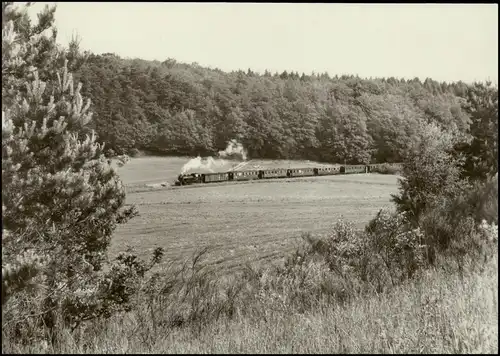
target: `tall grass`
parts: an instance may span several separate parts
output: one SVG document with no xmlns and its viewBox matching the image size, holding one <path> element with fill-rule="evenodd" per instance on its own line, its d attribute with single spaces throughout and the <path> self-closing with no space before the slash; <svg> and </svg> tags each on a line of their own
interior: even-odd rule
<svg viewBox="0 0 500 356">
<path fill-rule="evenodd" d="M 183 327 L 157 322 L 162 317 L 160 309 L 153 318 L 146 302 L 136 310 L 101 323 L 95 322 L 73 334 L 66 330 L 59 330 L 59 343 L 54 346 L 35 344 L 25 346 L 15 345 L 3 338 L 2 344 L 4 352 L 66 353 L 265 353 L 423 353 L 498 353 L 498 259 L 496 255 L 485 267 L 483 271 L 473 272 L 462 278 L 445 270 L 430 270 L 418 280 L 411 280 L 395 288 L 389 293 L 359 297 L 342 306 L 323 302 L 303 312 L 292 306 L 280 305 L 278 296 L 242 301 L 235 316 L 226 315 L 198 325 L 192 323 Z M 199 294 L 197 298 L 199 302 L 213 301 L 217 297 Z"/>
</svg>

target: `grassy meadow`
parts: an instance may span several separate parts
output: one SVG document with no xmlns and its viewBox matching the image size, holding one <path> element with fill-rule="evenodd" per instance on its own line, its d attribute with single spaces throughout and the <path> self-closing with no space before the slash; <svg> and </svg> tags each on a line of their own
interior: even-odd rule
<svg viewBox="0 0 500 356">
<path fill-rule="evenodd" d="M 464 278 L 438 270 L 430 271 L 420 280 L 410 281 L 398 287 L 390 293 L 355 299 L 347 305 L 339 306 L 323 303 L 313 310 L 298 311 L 267 301 L 244 306 L 248 314 L 235 316 L 231 320 L 221 319 L 199 328 L 190 327 L 174 328 L 157 325 L 154 320 L 161 317 L 161 311 L 152 315 L 146 305 L 123 316 L 117 316 L 74 334 L 64 331 L 62 335 L 63 342 L 55 348 L 39 344 L 20 349 L 10 348 L 11 352 L 42 353 L 225 353 L 440 353 L 460 354 L 475 353 L 498 354 L 498 258 L 489 261 L 482 272 L 468 275 Z"/>
<path fill-rule="evenodd" d="M 165 249 L 167 259 L 190 257 L 196 250 L 205 247 L 212 248 L 209 259 L 213 265 L 227 269 L 239 268 L 247 262 L 261 264 L 279 260 L 293 250 L 302 233 L 309 232 L 317 235 L 327 232 L 334 221 L 341 216 L 355 223 L 361 229 L 381 207 L 390 207 L 390 194 L 396 192 L 397 177 L 392 175 L 360 174 L 323 177 L 313 177 L 189 186 L 181 187 L 154 185 L 160 182 L 172 183 L 188 159 L 181 158 L 143 157 L 132 160 L 118 170 L 127 190 L 127 203 L 137 205 L 140 215 L 116 230 L 111 251 L 119 251 L 126 245 L 130 245 L 140 254 L 161 246 Z M 298 167 L 319 166 L 315 163 L 306 161 L 260 161 L 249 161 L 243 169 L 282 167 Z"/>
</svg>

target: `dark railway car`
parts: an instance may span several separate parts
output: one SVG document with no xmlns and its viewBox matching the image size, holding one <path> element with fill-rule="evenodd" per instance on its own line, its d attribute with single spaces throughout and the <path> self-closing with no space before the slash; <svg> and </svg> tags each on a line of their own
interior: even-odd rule
<svg viewBox="0 0 500 356">
<path fill-rule="evenodd" d="M 364 165 L 347 165 L 342 167 L 344 171 L 342 173 L 348 174 L 359 173 L 365 173 L 366 171 L 366 166 Z"/>
<path fill-rule="evenodd" d="M 203 183 L 222 182 L 227 181 L 229 180 L 228 173 L 208 173 L 202 175 L 202 179 Z"/>
<path fill-rule="evenodd" d="M 230 172 L 229 176 L 229 180 L 240 181 L 259 179 L 260 173 L 259 175 L 259 171 L 233 171 L 235 172 Z"/>
<path fill-rule="evenodd" d="M 374 172 L 374 170 L 375 170 L 379 167 L 383 165 L 379 163 L 380 164 L 369 164 L 368 167 L 368 172 Z"/>
<path fill-rule="evenodd" d="M 285 178 L 289 175 L 287 175 L 287 170 L 285 169 L 272 169 L 268 170 L 260 170 L 261 176 L 258 178 L 263 179 L 281 178 Z"/>
<path fill-rule="evenodd" d="M 376 166 L 376 164 L 369 164 L 368 166 L 367 164 L 368 173 L 374 172 L 373 171 L 373 170 Z"/>
<path fill-rule="evenodd" d="M 341 168 L 343 167 L 335 166 L 333 167 L 328 167 L 314 168 L 315 175 L 320 175 L 318 176 L 325 175 L 333 175 L 340 174 L 341 172 Z"/>
<path fill-rule="evenodd" d="M 288 176 L 291 177 L 303 177 L 314 176 L 315 174 L 315 169 L 313 168 L 299 168 L 295 169 L 289 169 L 288 172 Z"/>
</svg>

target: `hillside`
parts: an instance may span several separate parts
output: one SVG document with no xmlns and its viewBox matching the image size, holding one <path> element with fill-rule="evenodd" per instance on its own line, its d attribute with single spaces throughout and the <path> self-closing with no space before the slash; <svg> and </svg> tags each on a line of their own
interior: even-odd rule
<svg viewBox="0 0 500 356">
<path fill-rule="evenodd" d="M 204 68 L 196 64 L 184 64 L 168 58 L 165 62 L 123 59 L 113 54 L 91 55 L 84 61 L 73 65 L 75 77 L 83 83 L 82 94 L 93 101 L 93 125 L 103 143 L 115 153 L 135 155 L 139 150 L 162 155 L 174 155 L 209 156 L 225 148 L 230 139 L 238 139 L 248 152 L 250 158 L 285 159 L 300 159 L 327 162 L 345 162 L 349 164 L 383 162 L 400 162 L 404 151 L 421 130 L 421 122 L 435 122 L 447 130 L 467 131 L 469 119 L 462 106 L 469 87 L 463 83 L 441 83 L 428 79 L 422 83 L 418 78 L 408 81 L 391 78 L 364 79 L 354 76 L 331 77 L 327 74 L 302 74 L 290 72 L 257 74 L 250 70 L 227 73 L 216 69 Z"/>
</svg>

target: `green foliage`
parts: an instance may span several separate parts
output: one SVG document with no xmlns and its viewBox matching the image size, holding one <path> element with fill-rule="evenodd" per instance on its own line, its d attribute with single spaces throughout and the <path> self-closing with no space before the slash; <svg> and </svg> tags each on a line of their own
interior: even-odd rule
<svg viewBox="0 0 500 356">
<path fill-rule="evenodd" d="M 380 210 L 375 218 L 371 220 L 366 229 L 370 242 L 369 251 L 378 255 L 391 279 L 392 284 L 413 278 L 415 274 L 425 265 L 424 261 L 425 249 L 423 235 L 419 228 L 412 228 L 407 219 L 405 213 L 392 213 L 385 210 Z"/>
<path fill-rule="evenodd" d="M 90 56 L 74 75 L 84 83 L 83 95 L 91 98 L 96 112 L 92 126 L 97 132 L 99 140 L 119 154 L 130 153 L 131 148 L 163 154 L 198 155 L 212 155 L 225 148 L 230 140 L 238 138 L 253 158 L 278 158 L 318 160 L 341 163 L 402 162 L 405 152 L 412 143 L 422 122 L 433 122 L 450 131 L 455 130 L 464 133 L 468 130 L 469 118 L 462 108 L 463 99 L 455 94 L 468 88 L 459 83 L 451 83 L 442 90 L 441 84 L 428 79 L 424 85 L 418 81 L 407 81 L 376 79 L 365 79 L 349 76 L 331 78 L 326 75 L 299 78 L 298 74 L 285 72 L 274 76 L 247 71 L 241 71 L 228 73 L 169 60 L 162 63 L 137 59 L 129 60 L 108 54 Z"/>
<path fill-rule="evenodd" d="M 451 198 L 459 194 L 467 187 L 467 183 L 461 179 L 460 157 L 453 154 L 453 146 L 463 137 L 444 131 L 435 124 L 422 124 L 420 132 L 415 143 L 410 146 L 404 161 L 402 173 L 403 178 L 399 180 L 399 194 L 391 196 L 398 211 L 408 213 L 408 217 L 415 226 L 420 216 L 431 204 L 442 199 Z"/>
<path fill-rule="evenodd" d="M 493 179 L 485 183 L 477 183 L 465 190 L 461 194 L 449 199 L 444 199 L 439 202 L 433 203 L 425 213 L 421 215 L 418 223 L 425 235 L 426 244 L 432 256 L 439 252 L 457 258 L 472 257 L 474 261 L 481 263 L 488 244 L 488 239 L 480 233 L 480 224 L 484 222 L 498 224 L 498 187 L 497 180 Z"/>
<path fill-rule="evenodd" d="M 398 164 L 382 163 L 383 164 L 378 164 L 370 166 L 370 172 L 372 173 L 387 174 L 394 175 L 401 174 L 402 169 L 402 165 Z"/>
<path fill-rule="evenodd" d="M 440 255 L 456 261 L 456 266 L 462 271 L 466 259 L 472 264 L 482 263 L 488 243 L 478 229 L 482 221 L 498 223 L 498 199 L 497 175 L 493 176 L 498 168 L 491 155 L 497 148 L 497 134 L 491 132 L 498 120 L 498 100 L 492 87 L 476 85 L 467 91 L 468 98 L 465 104 L 472 120 L 469 132 L 465 133 L 457 130 L 445 131 L 434 123 L 423 124 L 415 142 L 410 147 L 405 158 L 402 174 L 403 178 L 399 180 L 399 194 L 392 197 L 398 211 L 407 214 L 409 224 L 415 228 L 419 228 L 423 235 L 422 240 L 426 247 L 427 263 L 435 264 Z"/>
<path fill-rule="evenodd" d="M 104 154 L 104 144 L 97 143 L 95 133 L 87 126 L 91 120 L 90 100 L 85 101 L 81 93 L 81 83 L 75 86 L 66 60 L 58 69 L 58 60 L 66 54 L 55 47 L 55 34 L 48 38 L 41 32 L 52 27 L 54 10 L 48 8 L 39 15 L 39 23 L 34 26 L 30 25 L 23 8 L 15 8 L 13 4 L 2 4 L 3 15 L 2 42 L 3 71 L 2 94 L 2 125 L 2 289 L 3 327 L 21 340 L 41 336 L 42 325 L 51 330 L 60 322 L 75 327 L 83 321 L 100 317 L 107 317 L 128 307 L 131 295 L 137 290 L 147 268 L 135 262 L 135 257 L 121 258 L 111 262 L 106 254 L 116 224 L 125 222 L 136 214 L 135 207 L 124 208 L 125 192 L 119 177 Z M 157 263 L 162 251 L 158 251 L 152 265 Z M 73 53 L 73 60 L 79 56 Z"/>
<path fill-rule="evenodd" d="M 470 133 L 473 138 L 470 143 L 458 146 L 458 149 L 466 155 L 466 160 L 463 166 L 464 172 L 464 176 L 474 180 L 478 180 L 483 181 L 498 172 L 498 88 L 491 86 L 491 83 L 477 83 L 469 87 L 467 93 L 467 101 L 463 104 L 464 110 L 471 118 Z"/>
<path fill-rule="evenodd" d="M 285 293 L 295 295 L 302 290 L 302 299 L 312 298 L 316 300 L 323 298 L 332 298 L 338 302 L 345 302 L 362 293 L 386 290 L 408 279 L 413 278 L 425 265 L 425 249 L 423 245 L 423 236 L 419 229 L 412 229 L 403 214 L 392 213 L 382 210 L 377 215 L 369 224 L 364 232 L 355 230 L 352 224 L 341 219 L 334 224 L 329 235 L 324 238 L 316 238 L 309 235 L 303 236 L 307 244 L 288 257 L 283 269 L 278 269 L 278 274 L 289 281 L 301 281 Z M 300 301 L 303 305 L 307 303 Z"/>
</svg>

